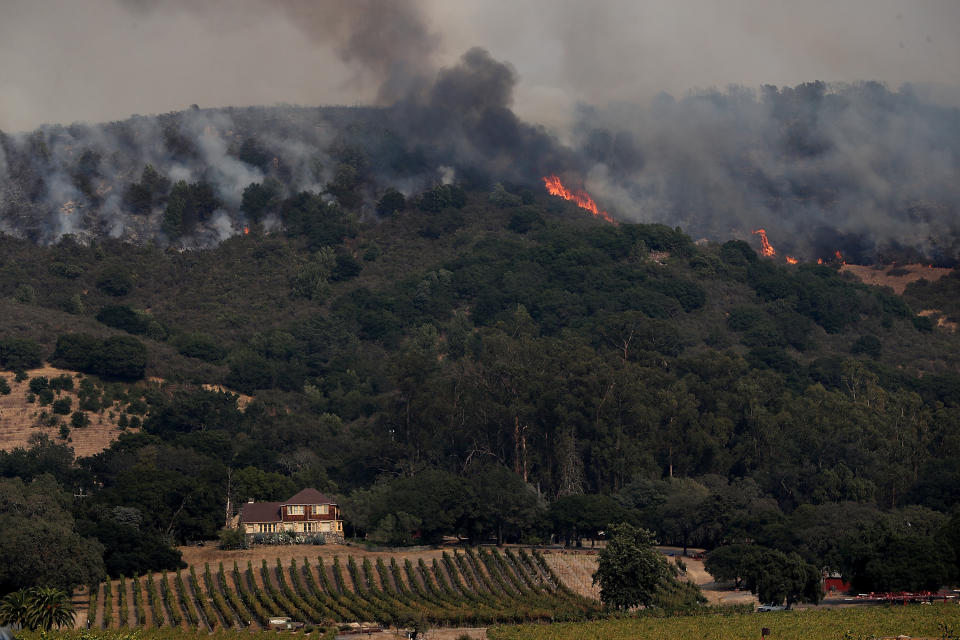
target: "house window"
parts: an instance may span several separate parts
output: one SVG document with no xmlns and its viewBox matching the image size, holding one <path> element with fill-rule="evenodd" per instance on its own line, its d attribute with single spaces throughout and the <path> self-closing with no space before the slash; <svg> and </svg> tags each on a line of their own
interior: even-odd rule
<svg viewBox="0 0 960 640">
<path fill-rule="evenodd" d="M 313 513 L 316 515 L 325 515 L 329 513 L 329 505 L 323 504 L 325 505 L 313 505 Z"/>
<path fill-rule="evenodd" d="M 304 515 L 304 505 L 291 505 L 287 507 L 287 513 L 290 515 Z"/>
<path fill-rule="evenodd" d="M 266 523 L 258 525 L 260 533 L 273 533 L 277 531 L 277 527 L 276 523 Z"/>
</svg>

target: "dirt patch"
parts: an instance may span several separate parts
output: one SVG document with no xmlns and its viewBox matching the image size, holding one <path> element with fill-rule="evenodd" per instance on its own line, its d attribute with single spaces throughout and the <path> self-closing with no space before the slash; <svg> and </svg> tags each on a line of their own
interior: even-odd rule
<svg viewBox="0 0 960 640">
<path fill-rule="evenodd" d="M 935 281 L 951 273 L 952 269 L 946 268 L 938 268 L 920 264 L 871 266 L 845 264 L 839 270 L 844 273 L 851 273 L 859 278 L 864 284 L 879 286 L 887 286 L 894 290 L 896 294 L 902 295 L 907 285 L 924 278 L 929 281 Z"/>
<path fill-rule="evenodd" d="M 958 328 L 958 323 L 949 321 L 946 316 L 941 310 L 933 309 L 920 310 L 917 315 L 924 317 L 929 317 L 936 321 L 937 326 L 951 332 L 956 332 Z"/>
<path fill-rule="evenodd" d="M 71 398 L 71 413 L 79 409 L 78 388 L 80 379 L 75 372 L 48 366 L 27 371 L 29 379 L 17 383 L 12 372 L 0 372 L 0 377 L 6 379 L 12 393 L 0 396 L 0 449 L 9 451 L 17 447 L 28 447 L 30 437 L 37 433 L 46 434 L 52 441 L 65 443 L 72 447 L 77 457 L 91 456 L 107 448 L 118 436 L 121 430 L 117 424 L 122 413 L 119 404 L 93 412 L 86 412 L 90 422 L 87 426 L 80 428 L 70 428 L 69 440 L 60 439 L 60 426 L 40 425 L 41 412 L 52 413 L 51 405 L 41 406 L 36 402 L 28 403 L 29 380 L 40 375 L 49 379 L 65 375 L 74 379 L 74 390 L 55 392 L 56 399 L 67 397 Z M 70 425 L 70 415 L 56 416 L 62 424 Z"/>
<path fill-rule="evenodd" d="M 203 384 L 202 388 L 208 391 L 233 394 L 237 396 L 237 407 L 241 412 L 245 411 L 247 407 L 253 400 L 253 396 L 239 393 L 226 388 L 222 385 L 208 384 Z"/>
</svg>

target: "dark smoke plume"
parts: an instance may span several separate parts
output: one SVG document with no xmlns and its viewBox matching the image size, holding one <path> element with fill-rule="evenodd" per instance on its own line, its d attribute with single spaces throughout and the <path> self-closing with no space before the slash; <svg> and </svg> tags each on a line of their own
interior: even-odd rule
<svg viewBox="0 0 960 640">
<path fill-rule="evenodd" d="M 320 3 L 310 0 L 262 0 L 265 7 L 272 9 L 279 8 L 288 14 L 292 22 L 312 40 L 320 44 L 333 43 L 338 54 L 344 62 L 358 67 L 378 84 L 378 104 L 390 104 L 407 96 L 428 82 L 433 70 L 433 58 L 441 39 L 427 27 L 418 5 L 408 2 L 385 2 L 374 0 L 337 0 Z"/>
</svg>

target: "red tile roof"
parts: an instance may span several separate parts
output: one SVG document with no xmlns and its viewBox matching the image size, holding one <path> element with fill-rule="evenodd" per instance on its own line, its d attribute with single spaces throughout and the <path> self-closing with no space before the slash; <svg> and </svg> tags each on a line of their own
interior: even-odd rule
<svg viewBox="0 0 960 640">
<path fill-rule="evenodd" d="M 302 490 L 290 498 L 279 504 L 284 505 L 296 505 L 337 504 L 333 499 L 318 491 L 312 488 L 307 488 Z"/>
</svg>

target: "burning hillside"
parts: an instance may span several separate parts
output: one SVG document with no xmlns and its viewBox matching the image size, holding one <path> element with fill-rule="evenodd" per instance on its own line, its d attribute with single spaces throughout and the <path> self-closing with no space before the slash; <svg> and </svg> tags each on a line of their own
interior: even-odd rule
<svg viewBox="0 0 960 640">
<path fill-rule="evenodd" d="M 596 203 L 593 199 L 586 191 L 580 190 L 571 190 L 564 186 L 560 178 L 555 175 L 544 176 L 543 180 L 547 190 L 551 195 L 559 197 L 569 201 L 573 201 L 579 207 L 588 211 L 594 215 L 614 225 L 618 224 L 607 212 L 599 209 Z"/>
<path fill-rule="evenodd" d="M 195 247 L 209 246 L 258 224 L 277 229 L 284 224 L 277 203 L 294 193 L 313 192 L 360 218 L 374 219 L 380 197 L 394 189 L 410 200 L 438 185 L 451 183 L 464 190 L 487 192 L 497 183 L 510 184 L 515 194 L 546 189 L 608 222 L 659 222 L 714 241 L 725 241 L 740 230 L 756 230 L 762 254 L 792 263 L 815 259 L 863 264 L 921 262 L 952 266 L 960 252 L 960 187 L 953 178 L 960 169 L 960 152 L 955 137 L 939 133 L 960 128 L 960 112 L 923 99 L 920 91 L 893 93 L 878 85 L 828 85 L 816 82 L 789 88 L 692 95 L 679 101 L 663 95 L 651 108 L 635 106 L 626 111 L 582 108 L 568 146 L 544 128 L 520 120 L 510 108 L 517 77 L 511 66 L 473 48 L 454 65 L 440 70 L 386 107 L 201 109 L 99 125 L 49 126 L 28 134 L 0 135 L 0 231 L 48 244 L 69 233 L 88 239 L 106 236 Z M 584 186 L 565 185 L 558 176 L 581 176 Z"/>
</svg>

